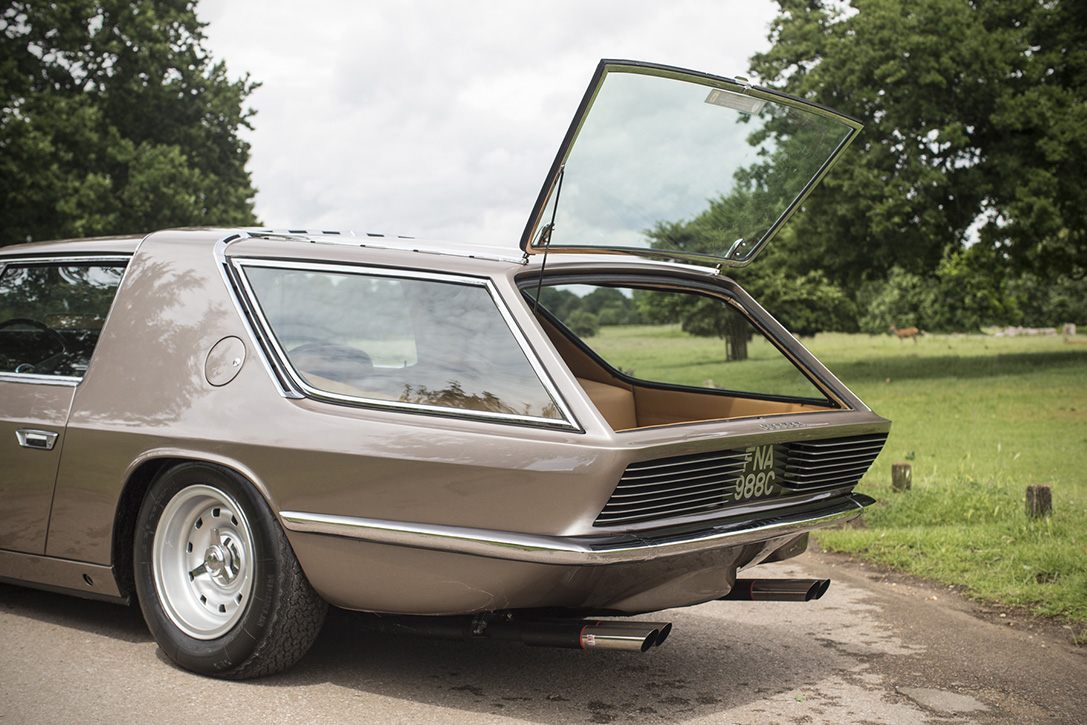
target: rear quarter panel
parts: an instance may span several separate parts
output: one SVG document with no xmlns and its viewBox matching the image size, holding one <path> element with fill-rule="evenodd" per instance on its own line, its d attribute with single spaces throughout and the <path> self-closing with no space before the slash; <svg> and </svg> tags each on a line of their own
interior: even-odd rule
<svg viewBox="0 0 1087 725">
<path fill-rule="evenodd" d="M 270 375 L 215 263 L 209 232 L 167 232 L 149 236 L 133 259 L 87 375 L 77 391 L 57 484 L 47 554 L 106 564 L 112 560 L 112 532 L 122 488 L 139 465 L 162 458 L 206 459 L 236 469 L 257 485 L 273 511 L 291 510 L 558 535 L 587 527 L 610 493 L 623 468 L 622 453 L 607 446 L 607 436 L 345 406 L 282 396 Z M 211 348 L 225 336 L 236 336 L 246 343 L 245 362 L 232 382 L 216 388 L 205 379 L 204 364 Z"/>
</svg>

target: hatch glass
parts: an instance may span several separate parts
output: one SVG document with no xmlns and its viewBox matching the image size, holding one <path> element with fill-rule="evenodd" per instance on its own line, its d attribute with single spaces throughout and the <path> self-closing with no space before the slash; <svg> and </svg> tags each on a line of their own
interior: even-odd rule
<svg viewBox="0 0 1087 725">
<path fill-rule="evenodd" d="M 800 99 L 733 80 L 654 65 L 604 60 L 599 67 L 564 142 L 521 240 L 523 251 L 613 251 L 739 266 L 751 261 L 820 180 L 861 127 L 857 121 Z"/>
</svg>

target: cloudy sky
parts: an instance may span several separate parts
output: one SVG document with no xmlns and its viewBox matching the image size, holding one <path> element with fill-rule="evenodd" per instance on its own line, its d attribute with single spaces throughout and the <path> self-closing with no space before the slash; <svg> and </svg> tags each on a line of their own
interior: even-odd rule
<svg viewBox="0 0 1087 725">
<path fill-rule="evenodd" d="M 402 0 L 200 0 L 199 15 L 209 24 L 207 46 L 215 58 L 226 62 L 232 79 L 248 73 L 263 85 L 250 97 L 255 131 L 245 134 L 252 146 L 250 167 L 257 188 L 256 211 L 263 224 L 279 228 L 334 229 L 516 245 L 539 188 L 598 60 L 618 58 L 666 63 L 727 76 L 746 75 L 748 57 L 768 48 L 767 34 L 777 5 L 770 0 Z"/>
</svg>

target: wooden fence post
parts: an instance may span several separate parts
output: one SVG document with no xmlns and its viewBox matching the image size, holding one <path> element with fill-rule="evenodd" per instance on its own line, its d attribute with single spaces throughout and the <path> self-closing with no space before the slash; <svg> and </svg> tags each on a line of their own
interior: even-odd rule
<svg viewBox="0 0 1087 725">
<path fill-rule="evenodd" d="M 910 489 L 912 484 L 912 469 L 911 464 L 903 462 L 892 464 L 892 487 L 895 492 L 904 492 Z"/>
<path fill-rule="evenodd" d="M 1028 485 L 1026 488 L 1026 515 L 1033 518 L 1045 516 L 1050 514 L 1052 509 L 1052 500 L 1051 487 L 1044 485 Z"/>
</svg>

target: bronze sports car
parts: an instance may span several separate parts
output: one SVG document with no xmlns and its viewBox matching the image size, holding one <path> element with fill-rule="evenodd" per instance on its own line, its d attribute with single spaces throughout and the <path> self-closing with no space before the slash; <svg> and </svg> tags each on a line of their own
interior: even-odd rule
<svg viewBox="0 0 1087 725">
<path fill-rule="evenodd" d="M 394 628 L 564 646 L 644 650 L 662 641 L 670 626 L 623 617 L 728 597 L 809 599 L 822 593 L 827 582 L 737 579 L 737 572 L 803 552 L 810 531 L 855 517 L 873 500 L 852 490 L 880 451 L 891 424 L 870 410 L 721 270 L 750 263 L 859 131 L 860 124 L 831 110 L 739 81 L 650 64 L 607 60 L 599 65 L 517 247 L 484 247 L 365 235 L 263 230 L 167 230 L 145 236 L 23 244 L 0 249 L 0 576 L 6 581 L 139 605 L 163 652 L 192 671 L 237 679 L 282 670 L 306 652 L 320 628 L 327 605 L 375 613 Z"/>
</svg>

